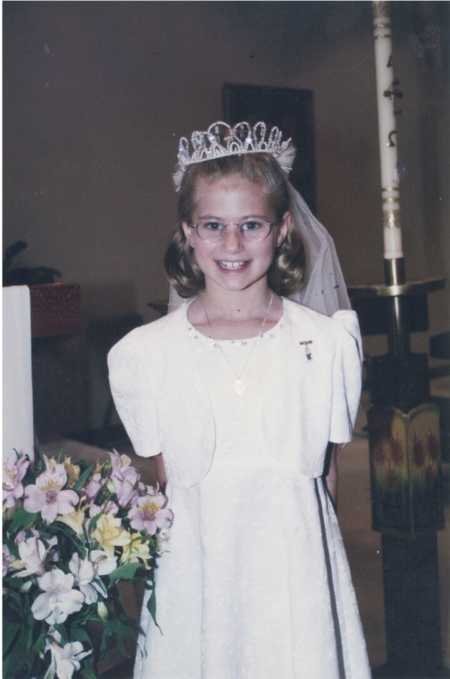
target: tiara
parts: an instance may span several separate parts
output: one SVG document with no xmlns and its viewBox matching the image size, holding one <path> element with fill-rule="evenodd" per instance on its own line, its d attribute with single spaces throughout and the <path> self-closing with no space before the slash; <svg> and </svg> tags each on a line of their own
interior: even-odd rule
<svg viewBox="0 0 450 679">
<path fill-rule="evenodd" d="M 266 123 L 258 122 L 252 126 L 247 122 L 239 122 L 234 127 L 220 120 L 211 124 L 206 131 L 193 131 L 190 141 L 185 137 L 180 137 L 177 156 L 178 162 L 173 177 L 176 191 L 179 191 L 184 173 L 189 165 L 227 156 L 255 153 L 269 153 L 277 160 L 282 170 L 287 174 L 291 171 L 295 156 L 295 149 L 290 138 L 282 141 L 282 133 L 276 125 L 268 131 Z"/>
</svg>

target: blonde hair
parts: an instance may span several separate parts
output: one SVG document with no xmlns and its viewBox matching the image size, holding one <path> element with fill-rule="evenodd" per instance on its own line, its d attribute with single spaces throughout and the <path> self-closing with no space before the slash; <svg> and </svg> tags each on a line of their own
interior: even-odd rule
<svg viewBox="0 0 450 679">
<path fill-rule="evenodd" d="M 194 296 L 205 287 L 204 275 L 196 263 L 193 249 L 189 244 L 182 228 L 182 222 L 191 224 L 194 207 L 194 197 L 197 181 L 201 178 L 209 181 L 229 175 L 238 174 L 250 181 L 263 186 L 267 193 L 268 202 L 275 214 L 276 223 L 281 222 L 290 205 L 287 179 L 277 162 L 270 154 L 262 153 L 229 156 L 194 164 L 188 167 L 183 177 L 178 197 L 178 223 L 165 255 L 164 263 L 168 279 L 181 297 L 188 298 Z M 295 227 L 292 223 L 283 241 L 277 248 L 271 265 L 268 272 L 268 284 L 273 291 L 280 295 L 289 295 L 301 287 L 303 279 L 305 259 L 303 244 Z"/>
</svg>

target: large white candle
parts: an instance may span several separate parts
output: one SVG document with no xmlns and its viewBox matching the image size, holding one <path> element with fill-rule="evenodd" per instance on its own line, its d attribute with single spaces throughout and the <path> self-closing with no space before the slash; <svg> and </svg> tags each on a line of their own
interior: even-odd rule
<svg viewBox="0 0 450 679">
<path fill-rule="evenodd" d="M 401 228 L 400 221 L 400 203 L 397 149 L 397 131 L 394 111 L 395 105 L 395 99 L 398 93 L 394 73 L 392 61 L 392 50 L 391 27 L 389 3 L 376 0 L 373 4 L 375 58 L 377 93 L 380 159 L 381 171 L 382 199 L 384 242 L 384 259 L 394 259 L 403 257 Z"/>
<path fill-rule="evenodd" d="M 30 297 L 29 287 L 24 286 L 3 287 L 3 448 L 4 454 L 13 449 L 24 452 L 33 458 L 34 448 L 32 387 L 31 336 Z"/>
</svg>

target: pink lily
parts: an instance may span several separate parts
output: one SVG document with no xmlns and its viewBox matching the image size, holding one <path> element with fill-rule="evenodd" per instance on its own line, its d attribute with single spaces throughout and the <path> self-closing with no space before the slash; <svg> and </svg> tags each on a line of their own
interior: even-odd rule
<svg viewBox="0 0 450 679">
<path fill-rule="evenodd" d="M 153 536 L 159 529 L 165 529 L 171 526 L 173 519 L 173 511 L 164 507 L 167 503 L 167 498 L 160 493 L 157 494 L 144 496 L 136 499 L 133 506 L 128 513 L 128 517 L 131 525 L 135 530 L 144 531 Z"/>
<path fill-rule="evenodd" d="M 111 479 L 120 506 L 124 507 L 130 503 L 137 493 L 136 486 L 139 480 L 140 476 L 136 470 L 131 464 L 131 459 L 126 455 L 121 455 L 114 451 L 110 456 L 112 468 Z"/>
<path fill-rule="evenodd" d="M 30 485 L 25 488 L 25 493 L 24 508 L 31 513 L 40 512 L 44 520 L 48 523 L 53 522 L 58 514 L 63 515 L 70 513 L 78 503 L 79 499 L 78 494 L 72 490 L 63 490 L 67 480 L 67 475 L 63 464 L 59 464 L 52 460 L 45 457 L 47 469 L 37 477 L 35 484 Z"/>
<path fill-rule="evenodd" d="M 5 460 L 3 466 L 3 502 L 6 508 L 13 507 L 18 499 L 22 498 L 24 491 L 22 482 L 31 461 L 24 455 L 14 450 L 6 454 Z"/>
</svg>

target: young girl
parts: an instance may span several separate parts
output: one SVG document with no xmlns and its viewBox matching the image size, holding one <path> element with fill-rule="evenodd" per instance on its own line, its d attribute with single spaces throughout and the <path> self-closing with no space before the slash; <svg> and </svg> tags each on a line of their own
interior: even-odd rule
<svg viewBox="0 0 450 679">
<path fill-rule="evenodd" d="M 179 192 L 178 207 L 179 223 L 165 258 L 169 280 L 186 302 L 163 318 L 131 332 L 109 354 L 110 380 L 116 406 L 138 454 L 153 458 L 175 515 L 168 552 L 161 561 L 157 579 L 158 631 L 144 606 L 134 677 L 140 679 L 367 679 L 370 673 L 353 587 L 330 493 L 335 496 L 336 454 L 333 445 L 350 441 L 360 394 L 361 365 L 359 331 L 354 311 L 338 311 L 332 318 L 287 299 L 290 294 L 321 302 L 323 309 L 348 303 L 334 250 L 286 178 L 294 157 L 290 140 L 283 142 L 276 127 L 268 136 L 264 124 L 229 126 L 217 122 L 205 132 L 192 134 L 192 147 L 182 138 L 175 181 Z"/>
</svg>

